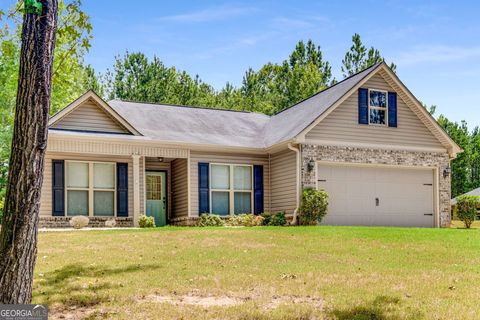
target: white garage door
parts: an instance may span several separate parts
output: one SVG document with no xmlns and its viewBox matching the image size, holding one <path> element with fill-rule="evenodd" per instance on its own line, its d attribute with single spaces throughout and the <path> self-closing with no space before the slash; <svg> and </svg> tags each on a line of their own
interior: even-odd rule
<svg viewBox="0 0 480 320">
<path fill-rule="evenodd" d="M 416 169 L 398 168 L 386 166 L 334 165 L 318 164 L 318 188 L 326 190 L 329 195 L 329 206 L 327 214 L 322 224 L 334 225 L 398 226 L 413 227 L 434 227 L 433 190 L 433 169 Z"/>
</svg>

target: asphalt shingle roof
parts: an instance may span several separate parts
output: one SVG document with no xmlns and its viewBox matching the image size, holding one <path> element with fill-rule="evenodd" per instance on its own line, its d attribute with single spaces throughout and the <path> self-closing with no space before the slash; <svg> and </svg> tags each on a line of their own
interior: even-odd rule
<svg viewBox="0 0 480 320">
<path fill-rule="evenodd" d="M 467 195 L 480 196 L 480 188 L 475 188 L 477 189 L 474 189 L 462 195 Z M 451 205 L 455 205 L 457 202 L 456 198 L 452 198 L 454 199 L 451 199 Z"/>
<path fill-rule="evenodd" d="M 111 107 L 147 138 L 170 142 L 217 145 L 222 146 L 257 148 L 265 148 L 292 139 L 312 123 L 361 81 L 381 65 L 379 63 L 367 69 L 343 80 L 332 86 L 271 117 L 263 114 L 225 110 L 133 102 L 118 100 L 114 100 L 107 102 Z"/>
</svg>

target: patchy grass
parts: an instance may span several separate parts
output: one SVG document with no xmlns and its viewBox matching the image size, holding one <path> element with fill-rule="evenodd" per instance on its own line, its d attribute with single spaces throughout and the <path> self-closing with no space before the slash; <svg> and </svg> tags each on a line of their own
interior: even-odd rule
<svg viewBox="0 0 480 320">
<path fill-rule="evenodd" d="M 451 224 L 451 228 L 455 228 L 466 229 L 464 224 L 462 221 L 456 220 L 452 220 Z M 473 229 L 480 229 L 480 221 L 474 221 L 471 227 Z"/>
<path fill-rule="evenodd" d="M 323 227 L 196 228 L 179 228 L 169 227 L 150 230 L 126 230 L 41 233 L 39 237 L 39 249 L 34 284 L 34 303 L 49 303 L 55 318 L 173 319 L 435 319 L 472 319 L 480 315 L 480 253 L 480 230 L 375 228 L 359 227 Z"/>
</svg>

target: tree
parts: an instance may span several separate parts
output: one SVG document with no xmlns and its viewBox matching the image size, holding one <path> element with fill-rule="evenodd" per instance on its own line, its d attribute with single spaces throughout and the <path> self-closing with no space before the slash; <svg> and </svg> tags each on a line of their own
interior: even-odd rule
<svg viewBox="0 0 480 320">
<path fill-rule="evenodd" d="M 38 5 L 34 7 L 26 6 L 23 19 L 18 84 L 13 136 L 8 179 L 3 223 L 0 235 L 0 303 L 6 304 L 31 303 L 33 272 L 36 258 L 37 246 L 38 218 L 41 186 L 43 181 L 44 159 L 47 145 L 48 123 L 51 98 L 53 65 L 58 8 L 57 0 L 44 0 L 40 1 L 25 1 Z"/>
<path fill-rule="evenodd" d="M 352 37 L 352 41 L 353 43 L 349 51 L 345 55 L 342 61 L 342 65 L 341 69 L 345 78 L 359 72 L 379 62 L 385 61 L 378 50 L 373 47 L 367 48 L 361 41 L 360 35 L 355 33 Z M 395 64 L 392 63 L 388 66 L 395 72 L 396 68 Z"/>
<path fill-rule="evenodd" d="M 471 144 L 472 140 L 469 133 L 466 121 L 459 123 L 449 121 L 444 115 L 440 115 L 437 121 L 444 129 L 447 133 L 464 151 L 456 156 L 458 157 L 452 162 L 451 187 L 452 198 L 470 191 L 472 185 L 471 181 L 472 177 L 471 174 L 472 152 Z"/>
<path fill-rule="evenodd" d="M 472 195 L 463 195 L 456 198 L 457 202 L 456 204 L 457 208 L 457 213 L 458 219 L 462 221 L 467 229 L 469 229 L 476 218 L 477 214 L 477 210 L 480 204 L 480 197 Z"/>
<path fill-rule="evenodd" d="M 288 58 L 280 64 L 267 63 L 256 72 L 250 68 L 245 74 L 240 90 L 250 111 L 255 111 L 270 114 L 275 114 L 296 103 L 312 95 L 325 88 L 333 82 L 331 67 L 329 62 L 323 60 L 323 55 L 320 46 L 316 46 L 310 39 L 306 44 L 302 41 L 298 42 L 295 48 Z"/>
<path fill-rule="evenodd" d="M 81 0 L 73 0 L 67 5 L 60 0 L 58 6 L 59 23 L 57 27 L 56 46 L 54 64 L 54 70 L 52 92 L 52 101 L 51 114 L 74 100 L 88 89 L 94 88 L 94 83 L 98 82 L 92 67 L 83 67 L 83 58 L 90 45 L 92 29 L 89 16 L 81 8 Z M 15 107 L 18 79 L 21 27 L 21 14 L 24 4 L 20 1 L 6 14 L 0 10 L 0 22 L 5 22 L 4 27 L 0 26 L 0 203 L 4 198 L 7 180 L 8 166 L 13 129 L 14 107 Z"/>
</svg>

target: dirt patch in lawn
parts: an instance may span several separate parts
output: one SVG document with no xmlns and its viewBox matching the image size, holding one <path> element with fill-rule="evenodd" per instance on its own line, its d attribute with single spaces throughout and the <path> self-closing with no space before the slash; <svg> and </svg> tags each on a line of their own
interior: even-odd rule
<svg viewBox="0 0 480 320">
<path fill-rule="evenodd" d="M 103 319 L 107 318 L 111 318 L 115 313 L 105 308 L 100 308 L 93 306 L 69 306 L 71 307 L 63 306 L 54 306 L 49 309 L 49 319 L 56 320 L 79 320 L 89 318 L 99 318 Z"/>
<path fill-rule="evenodd" d="M 255 299 L 254 297 L 245 297 L 215 296 L 201 296 L 194 293 L 191 293 L 186 295 L 172 295 L 174 296 L 153 294 L 138 299 L 138 302 L 145 302 L 168 303 L 178 306 L 191 305 L 201 306 L 206 308 L 211 307 L 226 307 L 239 305 Z M 322 299 L 313 297 L 293 296 L 274 296 L 262 306 L 264 310 L 270 310 L 275 309 L 281 305 L 286 304 L 308 304 L 315 308 L 321 309 L 323 310 L 324 301 Z"/>
<path fill-rule="evenodd" d="M 145 302 L 168 303 L 173 304 L 178 306 L 181 305 L 195 305 L 205 307 L 210 307 L 219 306 L 221 307 L 232 306 L 244 303 L 243 299 L 225 296 L 208 296 L 204 297 L 192 294 L 175 296 L 168 296 L 152 294 L 144 297 L 138 300 L 140 302 Z"/>
<path fill-rule="evenodd" d="M 286 304 L 307 304 L 317 309 L 323 310 L 324 304 L 323 299 L 313 297 L 293 296 L 274 296 L 269 303 L 264 306 L 264 309 L 268 310 L 271 309 L 275 309 L 281 305 Z"/>
</svg>

